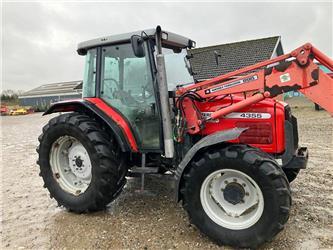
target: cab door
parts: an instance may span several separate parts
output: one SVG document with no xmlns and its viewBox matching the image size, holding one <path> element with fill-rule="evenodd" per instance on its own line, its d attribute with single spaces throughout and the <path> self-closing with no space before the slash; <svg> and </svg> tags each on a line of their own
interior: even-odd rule
<svg viewBox="0 0 333 250">
<path fill-rule="evenodd" d="M 146 50 L 146 56 L 138 58 L 134 54 L 130 43 L 125 44 L 121 44 L 102 47 L 101 60 L 101 74 L 100 97 L 113 108 L 117 110 L 128 122 L 131 127 L 138 144 L 140 151 L 161 151 L 161 122 L 157 107 L 150 62 L 148 53 Z"/>
</svg>

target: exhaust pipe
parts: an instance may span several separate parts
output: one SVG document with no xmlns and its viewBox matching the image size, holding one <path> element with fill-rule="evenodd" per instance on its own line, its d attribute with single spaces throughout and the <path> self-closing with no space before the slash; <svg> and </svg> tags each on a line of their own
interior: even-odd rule
<svg viewBox="0 0 333 250">
<path fill-rule="evenodd" d="M 162 36 L 162 31 L 160 26 L 157 26 L 156 31 L 155 40 L 156 38 L 156 45 L 157 49 L 156 62 L 159 92 L 161 105 L 161 110 L 163 130 L 164 140 L 164 153 L 166 158 L 174 158 L 174 145 L 172 133 L 172 128 L 170 112 L 170 107 L 168 91 L 167 85 L 167 81 L 164 56 L 162 53 L 162 46 L 161 42 Z"/>
</svg>

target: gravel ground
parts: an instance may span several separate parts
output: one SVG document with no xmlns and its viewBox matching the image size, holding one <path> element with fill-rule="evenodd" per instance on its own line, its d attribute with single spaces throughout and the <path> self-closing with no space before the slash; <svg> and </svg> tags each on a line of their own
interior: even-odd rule
<svg viewBox="0 0 333 250">
<path fill-rule="evenodd" d="M 2 117 L 2 137 L 1 196 L 0 203 L 2 212 L 1 221 L 1 248 L 15 249 L 32 248 L 46 249 L 51 248 L 60 249 L 105 248 L 122 249 L 173 249 L 215 249 L 219 248 L 193 226 L 189 222 L 186 214 L 179 204 L 174 203 L 169 186 L 169 180 L 158 177 L 150 177 L 146 184 L 147 194 L 135 192 L 140 186 L 139 180 L 133 179 L 129 180 L 125 190 L 117 200 L 113 202 L 107 211 L 83 215 L 72 214 L 57 206 L 55 201 L 50 199 L 47 190 L 43 188 L 42 180 L 38 175 L 38 168 L 35 163 L 37 156 L 35 150 L 37 143 L 37 139 L 42 127 L 50 117 L 42 117 L 40 112 L 32 115 L 9 117 Z M 315 112 L 312 107 L 296 101 L 293 112 L 299 119 L 300 145 L 307 146 L 310 152 L 308 168 L 300 173 L 295 182 L 291 184 L 293 203 L 290 219 L 285 228 L 273 241 L 262 246 L 262 249 L 306 249 L 333 248 L 333 169 L 332 158 L 333 144 L 332 139 L 333 121 L 325 111 Z"/>
</svg>

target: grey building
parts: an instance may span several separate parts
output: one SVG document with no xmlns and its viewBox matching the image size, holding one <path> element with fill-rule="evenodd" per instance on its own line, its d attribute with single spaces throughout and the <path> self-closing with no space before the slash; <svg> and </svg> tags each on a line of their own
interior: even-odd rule
<svg viewBox="0 0 333 250">
<path fill-rule="evenodd" d="M 220 75 L 225 74 L 250 65 L 279 56 L 280 55 L 284 54 L 281 42 L 281 36 L 275 36 L 266 38 L 251 40 L 205 47 L 189 50 L 188 55 L 193 58 L 189 58 L 196 82 L 212 78 Z M 218 65 L 216 62 L 218 59 Z"/>
<path fill-rule="evenodd" d="M 44 110 L 48 107 L 53 103 L 59 101 L 70 99 L 81 98 L 82 94 L 82 81 L 73 81 L 69 82 L 64 82 L 48 84 L 42 85 L 38 87 L 28 91 L 19 96 L 19 101 L 21 106 L 29 106 L 33 107 L 38 110 Z"/>
</svg>

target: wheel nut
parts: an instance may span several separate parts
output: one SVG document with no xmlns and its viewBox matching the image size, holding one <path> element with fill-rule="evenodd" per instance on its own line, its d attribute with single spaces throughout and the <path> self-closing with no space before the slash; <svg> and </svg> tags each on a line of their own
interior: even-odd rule
<svg viewBox="0 0 333 250">
<path fill-rule="evenodd" d="M 237 179 L 235 178 L 232 180 L 235 182 L 237 182 Z"/>
<path fill-rule="evenodd" d="M 244 187 L 247 185 L 244 183 L 241 185 Z"/>
<path fill-rule="evenodd" d="M 244 194 L 247 196 L 249 196 L 249 193 L 247 192 Z"/>
<path fill-rule="evenodd" d="M 228 181 L 227 180 L 223 183 L 228 184 Z"/>
</svg>

